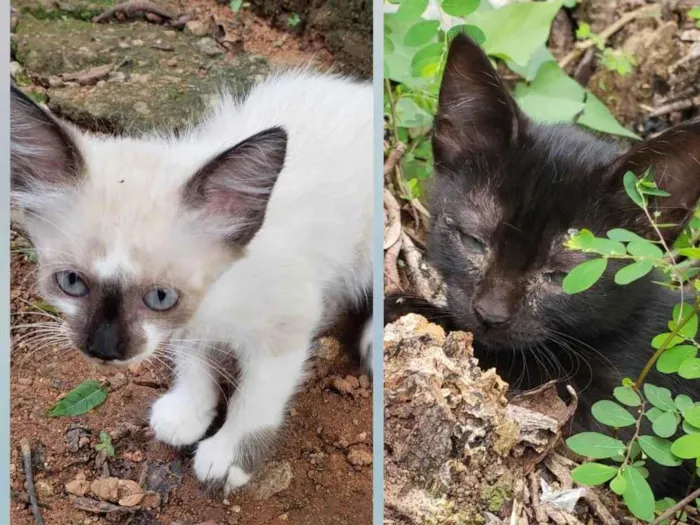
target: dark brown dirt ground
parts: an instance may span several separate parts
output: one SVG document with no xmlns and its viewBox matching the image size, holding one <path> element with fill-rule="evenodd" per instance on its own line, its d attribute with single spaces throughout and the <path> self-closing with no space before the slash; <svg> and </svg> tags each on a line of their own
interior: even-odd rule
<svg viewBox="0 0 700 525">
<path fill-rule="evenodd" d="M 309 378 L 291 406 L 287 425 L 269 469 L 260 478 L 275 482 L 274 471 L 291 471 L 293 477 L 284 490 L 259 500 L 254 489 L 228 496 L 211 494 L 198 485 L 189 467 L 191 456 L 154 441 L 147 427 L 148 411 L 155 399 L 167 390 L 168 370 L 150 363 L 135 370 L 97 369 L 87 363 L 76 350 L 60 348 L 31 337 L 32 328 L 13 329 L 11 385 L 11 521 L 13 525 L 34 524 L 26 499 L 25 478 L 19 446 L 20 438 L 30 439 L 33 456 L 33 470 L 43 517 L 47 525 L 122 523 L 175 525 L 341 524 L 363 525 L 371 523 L 372 496 L 371 435 L 372 417 L 371 393 L 367 378 L 347 359 L 335 340 L 324 339 L 322 357 L 311 358 Z M 245 10 L 234 16 L 228 6 L 218 6 L 210 0 L 187 0 L 180 3 L 204 22 L 212 13 L 227 31 L 237 31 L 245 40 L 246 50 L 266 56 L 273 65 L 290 65 L 314 60 L 317 65 L 332 67 L 332 57 L 318 42 L 277 31 Z M 162 506 L 134 513 L 96 514 L 77 509 L 66 492 L 64 484 L 82 477 L 90 481 L 107 475 L 137 481 L 148 472 L 148 487 L 166 470 L 172 474 L 159 477 L 173 486 L 171 492 L 161 491 Z M 24 253 L 15 252 L 12 261 L 12 326 L 48 321 L 36 308 L 39 298 L 32 292 L 34 264 Z M 67 418 L 50 418 L 47 411 L 63 395 L 86 379 L 97 379 L 111 385 L 106 403 L 86 415 Z M 114 441 L 115 453 L 102 467 L 95 448 L 100 430 L 120 433 L 125 427 L 132 430 Z M 13 250 L 27 245 L 22 238 L 13 234 Z"/>
</svg>

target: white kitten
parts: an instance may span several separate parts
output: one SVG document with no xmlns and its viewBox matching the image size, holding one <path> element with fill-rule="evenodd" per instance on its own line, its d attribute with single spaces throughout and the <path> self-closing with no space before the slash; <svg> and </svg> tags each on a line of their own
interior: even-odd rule
<svg viewBox="0 0 700 525">
<path fill-rule="evenodd" d="M 202 438 L 214 418 L 222 379 L 233 379 L 224 364 L 233 354 L 239 371 L 223 427 L 198 445 L 193 467 L 199 480 L 223 482 L 227 491 L 245 484 L 259 465 L 283 419 L 287 402 L 300 384 L 314 336 L 347 309 L 366 303 L 372 284 L 373 92 L 370 85 L 298 70 L 275 75 L 254 87 L 243 100 L 225 96 L 205 122 L 177 136 L 103 137 L 89 135 L 51 117 L 14 89 L 12 99 L 12 179 L 14 204 L 22 213 L 22 224 L 38 251 L 41 294 L 63 312 L 73 343 L 87 355 L 103 362 L 126 364 L 160 352 L 174 357 L 177 373 L 172 390 L 154 404 L 150 421 L 158 439 L 176 446 L 193 444 Z M 369 362 L 371 318 L 361 338 L 363 359 Z"/>
</svg>

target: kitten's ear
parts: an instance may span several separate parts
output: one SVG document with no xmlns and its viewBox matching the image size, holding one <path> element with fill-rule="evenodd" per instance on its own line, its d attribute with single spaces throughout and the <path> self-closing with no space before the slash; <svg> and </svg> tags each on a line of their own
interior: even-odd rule
<svg viewBox="0 0 700 525">
<path fill-rule="evenodd" d="M 515 142 L 526 122 L 517 105 L 500 80 L 488 58 L 478 45 L 466 35 L 458 34 L 451 43 L 447 59 L 439 95 L 439 101 L 434 130 L 433 147 L 436 159 L 440 163 L 450 165 L 463 160 L 469 155 L 478 154 L 494 154 L 502 151 Z"/>
<path fill-rule="evenodd" d="M 639 177 L 651 168 L 653 177 L 659 188 L 669 193 L 671 196 L 650 198 L 649 207 L 651 212 L 659 212 L 660 216 L 657 222 L 661 224 L 672 224 L 676 226 L 660 229 L 668 242 L 674 241 L 691 218 L 700 197 L 700 118 L 672 128 L 652 139 L 636 145 L 612 163 L 609 169 L 609 176 L 614 188 L 626 202 L 624 209 L 630 208 L 630 201 L 623 189 L 623 177 L 629 170 Z M 642 217 L 644 228 L 649 227 L 647 218 Z"/>
<path fill-rule="evenodd" d="M 83 162 L 80 153 L 67 128 L 37 105 L 13 85 L 11 91 L 11 181 L 13 200 L 18 207 L 31 208 L 40 204 L 36 201 L 42 194 L 53 193 L 80 181 Z"/>
<path fill-rule="evenodd" d="M 274 127 L 261 132 L 243 141 L 213 158 L 190 179 L 183 189 L 183 198 L 186 206 L 213 221 L 218 232 L 228 242 L 237 246 L 245 246 L 254 236 L 262 225 L 270 196 L 278 176 L 284 165 L 288 140 L 286 131 L 280 127 Z"/>
</svg>

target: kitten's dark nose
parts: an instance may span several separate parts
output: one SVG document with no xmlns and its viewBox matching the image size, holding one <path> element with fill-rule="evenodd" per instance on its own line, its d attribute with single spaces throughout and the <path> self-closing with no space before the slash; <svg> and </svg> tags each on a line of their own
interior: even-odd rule
<svg viewBox="0 0 700 525">
<path fill-rule="evenodd" d="M 119 329 L 117 323 L 111 322 L 103 322 L 98 324 L 88 338 L 86 348 L 86 352 L 89 356 L 106 361 L 111 361 L 124 359 L 126 355 L 126 346 L 119 334 Z"/>
<path fill-rule="evenodd" d="M 475 313 L 481 323 L 488 327 L 498 326 L 506 323 L 510 318 L 510 313 L 506 306 L 501 303 L 496 303 L 485 301 L 477 301 L 474 306 Z"/>
</svg>

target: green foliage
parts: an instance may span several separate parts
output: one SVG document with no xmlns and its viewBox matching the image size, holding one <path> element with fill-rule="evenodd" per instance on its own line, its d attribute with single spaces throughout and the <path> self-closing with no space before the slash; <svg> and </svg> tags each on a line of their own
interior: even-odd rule
<svg viewBox="0 0 700 525">
<path fill-rule="evenodd" d="M 662 224 L 658 224 L 658 215 L 650 207 L 650 202 L 662 206 L 667 193 L 656 186 L 651 172 L 647 171 L 640 178 L 630 171 L 623 176 L 623 185 L 628 196 L 646 218 L 659 240 L 650 241 L 633 232 L 619 228 L 608 231 L 605 237 L 598 237 L 590 230 L 573 231 L 564 245 L 569 249 L 589 254 L 592 258 L 574 267 L 563 281 L 563 290 L 567 293 L 579 293 L 589 288 L 602 278 L 612 259 L 622 266 L 615 271 L 614 280 L 618 285 L 627 285 L 655 270 L 664 286 L 684 291 L 683 300 L 669 312 L 668 331 L 655 336 L 649 343 L 654 352 L 634 382 L 626 377 L 612 393 L 614 398 L 628 409 L 610 400 L 602 400 L 593 405 L 592 414 L 596 420 L 610 427 L 612 432 L 621 427 L 634 428 L 634 435 L 626 442 L 603 434 L 585 433 L 574 435 L 566 441 L 574 452 L 593 459 L 611 459 L 620 464 L 616 466 L 587 467 L 573 478 L 581 484 L 602 484 L 608 482 L 611 490 L 622 497 L 629 509 L 637 518 L 648 521 L 672 505 L 667 499 L 657 501 L 646 479 L 649 473 L 643 463 L 635 459 L 640 449 L 643 453 L 642 458 L 670 468 L 678 467 L 686 460 L 700 461 L 700 404 L 685 394 L 676 395 L 670 390 L 644 381 L 653 367 L 663 374 L 675 374 L 685 379 L 700 379 L 700 360 L 697 356 L 698 314 L 700 284 L 693 269 L 700 257 L 700 249 L 694 245 L 700 238 L 700 221 L 695 218 L 673 247 L 667 246 L 661 236 Z M 642 427 L 644 417 L 649 421 L 654 435 L 644 435 L 648 426 Z M 616 447 L 622 449 L 611 454 Z"/>
<path fill-rule="evenodd" d="M 234 13 L 239 11 L 241 9 L 243 2 L 243 0 L 231 0 L 230 3 L 230 8 Z"/>
<path fill-rule="evenodd" d="M 97 380 L 87 380 L 82 383 L 72 390 L 51 409 L 50 416 L 56 417 L 63 416 L 75 416 L 84 414 L 102 404 L 107 399 L 107 390 Z"/>
<path fill-rule="evenodd" d="M 289 27 L 296 27 L 301 23 L 301 19 L 298 13 L 293 13 L 287 18 L 287 23 Z"/>
<path fill-rule="evenodd" d="M 399 7 L 395 13 L 387 13 L 384 18 L 384 67 L 385 81 L 384 113 L 389 133 L 388 148 L 395 148 L 400 142 L 408 147 L 396 169 L 396 187 L 401 197 L 409 200 L 421 198 L 426 181 L 432 176 L 433 160 L 428 139 L 437 105 L 439 89 L 450 40 L 457 32 L 464 32 L 478 42 L 493 60 L 502 62 L 522 80 L 516 82 L 513 95 L 525 113 L 537 121 L 552 122 L 575 122 L 598 131 L 636 139 L 636 135 L 620 125 L 600 100 L 568 77 L 545 46 L 553 20 L 562 5 L 575 5 L 575 0 L 558 0 L 515 2 L 498 9 L 478 0 L 441 0 L 439 8 L 443 17 L 452 16 L 465 21 L 447 31 L 442 30 L 438 21 L 423 19 L 428 0 L 391 0 Z"/>
<path fill-rule="evenodd" d="M 108 457 L 112 457 L 116 454 L 112 443 L 110 435 L 104 431 L 100 431 L 99 436 L 99 441 L 94 447 L 98 452 L 105 449 L 105 453 Z"/>
<path fill-rule="evenodd" d="M 700 28 L 700 5 L 699 7 L 695 7 L 689 10 L 687 14 L 689 18 L 694 19 L 696 22 L 696 27 Z"/>
<path fill-rule="evenodd" d="M 582 21 L 576 31 L 576 39 L 583 41 L 587 41 L 593 44 L 598 50 L 598 60 L 601 65 L 610 71 L 616 72 L 623 77 L 632 71 L 633 67 L 637 65 L 633 55 L 627 52 L 606 47 L 604 39 L 599 35 L 593 32 L 589 24 Z"/>
</svg>

